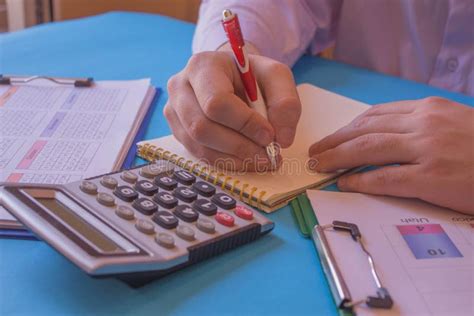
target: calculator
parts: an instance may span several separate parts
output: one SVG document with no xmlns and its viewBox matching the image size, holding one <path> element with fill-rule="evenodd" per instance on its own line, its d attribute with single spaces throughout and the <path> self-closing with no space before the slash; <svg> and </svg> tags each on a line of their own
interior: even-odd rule
<svg viewBox="0 0 474 316">
<path fill-rule="evenodd" d="M 92 277 L 116 277 L 137 288 L 157 278 L 254 240 L 271 231 L 275 225 L 257 211 L 224 192 L 221 187 L 198 177 L 190 172 L 164 160 L 159 160 L 153 163 L 126 170 L 110 173 L 63 185 L 25 184 L 3 183 L 0 187 L 0 201 L 13 215 L 41 239 L 46 242 Z"/>
</svg>

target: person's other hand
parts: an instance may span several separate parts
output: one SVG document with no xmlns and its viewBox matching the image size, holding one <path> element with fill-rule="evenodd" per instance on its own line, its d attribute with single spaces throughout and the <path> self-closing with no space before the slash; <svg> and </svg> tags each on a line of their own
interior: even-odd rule
<svg viewBox="0 0 474 316">
<path fill-rule="evenodd" d="M 315 171 L 326 172 L 366 165 L 385 166 L 375 170 L 342 177 L 337 184 L 342 191 L 352 191 L 375 194 L 419 198 L 429 202 L 474 215 L 474 109 L 467 106 L 437 97 L 431 97 L 421 100 L 396 102 L 378 105 L 373 107 L 358 117 L 350 124 L 311 146 L 309 153 L 312 158 L 318 161 Z"/>
<path fill-rule="evenodd" d="M 275 140 L 284 148 L 292 144 L 301 110 L 301 106 L 292 74 L 287 66 L 269 58 L 256 55 L 249 55 L 250 62 L 267 105 L 268 121 L 247 105 L 243 85 L 231 53 L 224 51 L 216 52 L 204 52 L 193 55 L 184 69 L 169 80 L 168 85 L 169 99 L 164 109 L 164 113 L 176 138 L 196 157 L 205 159 L 209 162 L 228 169 L 254 171 L 269 168 L 270 164 L 264 147 Z M 225 161 L 224 165 L 217 162 Z"/>
</svg>

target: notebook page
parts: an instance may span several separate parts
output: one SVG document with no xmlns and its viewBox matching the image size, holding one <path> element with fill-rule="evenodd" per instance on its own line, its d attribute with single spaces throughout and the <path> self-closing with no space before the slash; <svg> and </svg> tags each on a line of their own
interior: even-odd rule
<svg viewBox="0 0 474 316">
<path fill-rule="evenodd" d="M 47 81 L 35 81 L 26 85 L 10 85 L 0 86 L 0 181 L 11 182 L 61 184 L 78 180 L 85 177 L 109 172 L 121 166 L 117 158 L 123 158 L 130 144 L 129 136 L 136 129 L 137 117 L 142 117 L 149 105 L 150 83 L 149 79 L 130 81 L 105 81 L 95 82 L 94 86 L 81 88 L 53 84 Z"/>
<path fill-rule="evenodd" d="M 364 244 L 372 255 L 383 286 L 387 288 L 395 304 L 391 310 L 371 309 L 363 305 L 356 308 L 357 315 L 472 315 L 474 308 L 474 264 L 474 217 L 455 212 L 445 208 L 435 206 L 418 200 L 376 196 L 354 193 L 348 193 L 308 190 L 307 193 L 319 223 L 325 225 L 337 220 L 358 224 Z M 350 234 L 328 230 L 325 235 L 347 286 L 354 300 L 364 298 L 368 295 L 375 295 L 375 285 L 373 281 L 366 256 L 352 239 Z"/>
<path fill-rule="evenodd" d="M 330 134 L 349 123 L 355 117 L 369 108 L 366 104 L 344 97 L 309 84 L 302 84 L 297 87 L 302 105 L 302 115 L 298 125 L 294 143 L 291 147 L 282 151 L 282 155 L 287 162 L 280 170 L 263 174 L 253 173 L 237 174 L 226 171 L 226 176 L 230 176 L 241 181 L 241 183 L 247 183 L 267 192 L 264 197 L 264 201 L 267 201 L 324 181 L 336 175 L 332 174 L 320 174 L 312 172 L 308 172 L 305 168 L 308 158 L 308 149 L 315 142 Z M 144 141 L 138 144 L 148 143 L 163 148 L 194 162 L 199 160 L 189 153 L 172 135 L 149 141 Z"/>
</svg>

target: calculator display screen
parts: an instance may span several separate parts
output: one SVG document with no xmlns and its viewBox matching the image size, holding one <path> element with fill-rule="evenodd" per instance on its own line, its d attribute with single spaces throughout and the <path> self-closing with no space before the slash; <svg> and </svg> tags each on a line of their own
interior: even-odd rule
<svg viewBox="0 0 474 316">
<path fill-rule="evenodd" d="M 58 200 L 54 198 L 36 197 L 35 199 L 41 204 L 58 217 L 75 231 L 99 248 L 102 252 L 116 252 L 122 249 L 121 248 L 104 235 L 91 226 L 73 212 L 65 205 Z"/>
</svg>

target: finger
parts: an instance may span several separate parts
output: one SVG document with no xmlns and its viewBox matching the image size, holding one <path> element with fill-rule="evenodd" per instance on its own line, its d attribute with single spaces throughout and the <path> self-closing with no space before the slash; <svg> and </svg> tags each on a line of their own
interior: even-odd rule
<svg viewBox="0 0 474 316">
<path fill-rule="evenodd" d="M 339 189 L 342 191 L 356 192 L 380 195 L 387 195 L 403 197 L 416 197 L 414 193 L 419 185 L 416 181 L 417 177 L 417 166 L 413 165 L 404 165 L 402 166 L 389 166 L 370 171 L 345 176 L 339 179 L 337 184 Z"/>
<path fill-rule="evenodd" d="M 404 100 L 400 101 L 378 104 L 373 106 L 365 112 L 359 116 L 372 116 L 376 115 L 397 114 L 408 114 L 414 112 L 417 106 L 418 100 Z"/>
<path fill-rule="evenodd" d="M 336 147 L 311 157 L 319 162 L 314 169 L 319 172 L 329 172 L 341 169 L 346 169 L 366 165 L 383 165 L 397 163 L 410 163 L 416 160 L 416 152 L 410 145 L 410 137 L 403 134 L 366 134 L 341 144 Z"/>
<path fill-rule="evenodd" d="M 274 132 L 273 128 L 267 120 L 253 110 L 240 98 L 236 94 L 234 81 L 239 79 L 234 78 L 233 71 L 238 72 L 232 60 L 227 54 L 223 53 L 230 60 L 226 61 L 218 61 L 216 58 L 212 59 L 207 58 L 203 61 L 191 62 L 188 78 L 195 95 L 202 110 L 209 119 L 241 133 L 256 143 L 262 146 L 268 145 L 274 138 Z"/>
<path fill-rule="evenodd" d="M 401 134 L 413 132 L 415 126 L 409 116 L 400 114 L 387 114 L 389 115 L 371 116 L 364 116 L 356 118 L 348 125 L 340 129 L 334 133 L 324 138 L 310 147 L 309 152 L 310 156 L 316 155 L 350 140 L 365 134 L 378 133 L 397 133 Z"/>
<path fill-rule="evenodd" d="M 214 166 L 220 169 L 235 171 L 257 171 L 262 172 L 270 170 L 270 166 L 267 161 L 248 159 L 243 160 L 238 157 L 221 152 L 201 145 L 193 140 L 186 132 L 173 108 L 168 105 L 164 108 L 164 113 L 168 121 L 174 135 L 183 146 L 192 154 L 200 159 L 202 163 Z"/>
<path fill-rule="evenodd" d="M 253 142 L 246 137 L 231 129 L 221 125 L 207 118 L 200 107 L 191 87 L 186 81 L 179 82 L 179 94 L 174 94 L 171 100 L 171 104 L 187 134 L 197 142 L 206 147 L 244 159 L 258 156 L 264 159 L 267 155 L 263 147 Z"/>
<path fill-rule="evenodd" d="M 301 103 L 298 96 L 295 83 L 291 71 L 286 65 L 275 62 L 269 59 L 262 59 L 252 63 L 252 65 L 268 109 L 268 118 L 275 131 L 276 141 L 284 148 L 289 147 L 293 142 L 295 135 L 296 129 L 301 113 Z"/>
</svg>

